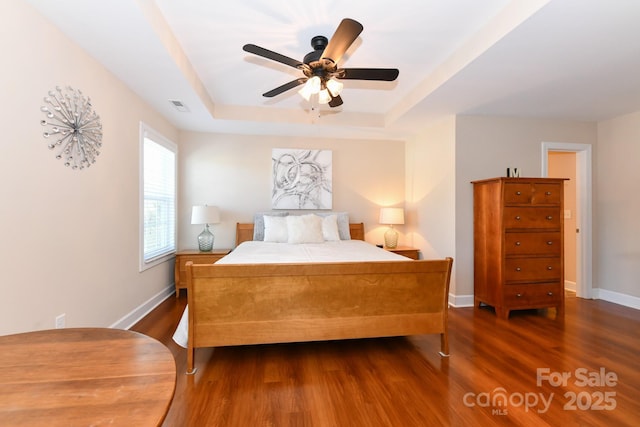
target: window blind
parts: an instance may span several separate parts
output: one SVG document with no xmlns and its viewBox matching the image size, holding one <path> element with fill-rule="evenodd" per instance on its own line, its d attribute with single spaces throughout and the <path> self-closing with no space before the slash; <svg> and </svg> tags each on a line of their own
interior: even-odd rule
<svg viewBox="0 0 640 427">
<path fill-rule="evenodd" d="M 176 251 L 176 154 L 175 149 L 154 141 L 148 134 L 144 136 L 143 159 L 143 260 L 147 263 Z"/>
</svg>

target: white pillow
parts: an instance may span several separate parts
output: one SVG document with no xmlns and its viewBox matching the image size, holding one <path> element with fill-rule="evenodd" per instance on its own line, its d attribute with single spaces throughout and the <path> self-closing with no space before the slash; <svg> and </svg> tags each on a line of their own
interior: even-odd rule
<svg viewBox="0 0 640 427">
<path fill-rule="evenodd" d="M 264 241 L 267 242 L 286 243 L 288 240 L 288 227 L 286 217 L 280 216 L 269 216 L 265 215 L 263 218 L 264 222 Z"/>
<path fill-rule="evenodd" d="M 337 215 L 330 215 L 322 218 L 322 229 L 323 237 L 325 241 L 339 241 L 340 237 L 337 220 Z"/>
<path fill-rule="evenodd" d="M 322 220 L 318 215 L 308 214 L 310 215 L 288 216 L 286 217 L 288 236 L 288 243 L 296 244 L 305 243 L 322 243 L 324 240 L 322 229 Z"/>
<path fill-rule="evenodd" d="M 270 212 L 259 212 L 254 215 L 254 230 L 253 241 L 264 241 L 264 216 L 272 216 L 283 217 L 289 214 L 287 212 L 272 211 Z"/>
<path fill-rule="evenodd" d="M 313 214 L 315 214 L 321 217 L 324 217 L 332 215 L 336 215 L 337 219 L 338 229 L 341 240 L 351 240 L 350 232 L 350 228 L 349 219 L 348 213 L 344 212 L 317 212 Z"/>
</svg>

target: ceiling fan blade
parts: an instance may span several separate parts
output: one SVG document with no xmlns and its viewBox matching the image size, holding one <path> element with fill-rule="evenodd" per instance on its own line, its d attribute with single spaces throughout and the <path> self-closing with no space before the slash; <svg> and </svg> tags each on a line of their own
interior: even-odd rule
<svg viewBox="0 0 640 427">
<path fill-rule="evenodd" d="M 358 22 L 352 19 L 346 18 L 341 21 L 341 22 L 333 35 L 329 41 L 322 55 L 322 58 L 331 59 L 334 63 L 338 63 L 346 51 L 357 38 L 363 30 L 363 26 Z"/>
<path fill-rule="evenodd" d="M 274 89 L 263 94 L 264 97 L 273 97 L 291 89 L 303 84 L 307 81 L 307 77 L 303 77 L 292 81 L 278 87 Z"/>
<path fill-rule="evenodd" d="M 344 68 L 338 70 L 338 78 L 343 79 L 366 80 L 393 81 L 399 76 L 399 70 L 394 68 Z"/>
<path fill-rule="evenodd" d="M 243 50 L 250 53 L 275 61 L 276 61 L 289 66 L 300 69 L 305 65 L 299 61 L 294 59 L 252 44 L 247 44 L 243 46 Z"/>
<path fill-rule="evenodd" d="M 331 108 L 337 107 L 343 104 L 342 98 L 341 98 L 339 94 L 338 96 L 332 97 L 328 104 Z"/>
</svg>

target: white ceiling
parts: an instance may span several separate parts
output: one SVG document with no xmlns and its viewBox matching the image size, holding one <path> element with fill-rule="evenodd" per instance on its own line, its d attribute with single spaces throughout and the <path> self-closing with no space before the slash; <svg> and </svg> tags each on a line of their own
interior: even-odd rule
<svg viewBox="0 0 640 427">
<path fill-rule="evenodd" d="M 259 134 L 314 135 L 373 138 L 403 138 L 430 121 L 449 114 L 474 114 L 597 121 L 640 110 L 640 0 L 395 0 L 326 0 L 315 2 L 284 0 L 239 0 L 227 1 L 189 0 L 27 0 L 44 15 L 177 126 L 187 130 Z M 344 81 L 343 106 L 332 109 L 324 105 L 313 113 L 295 89 L 273 98 L 263 98 L 261 94 L 302 75 L 296 69 L 244 52 L 241 47 L 249 42 L 299 60 L 311 50 L 310 39 L 317 34 L 330 38 L 341 19 L 348 17 L 361 22 L 365 29 L 343 58 L 339 66 L 399 68 L 400 74 L 396 82 Z M 168 100 L 180 100 L 190 112 L 177 112 Z"/>
</svg>

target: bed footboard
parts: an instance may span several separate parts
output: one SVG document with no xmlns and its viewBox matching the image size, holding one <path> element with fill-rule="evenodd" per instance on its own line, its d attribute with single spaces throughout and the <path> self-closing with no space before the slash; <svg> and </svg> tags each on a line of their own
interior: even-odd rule
<svg viewBox="0 0 640 427">
<path fill-rule="evenodd" d="M 441 355 L 448 355 L 447 317 L 449 285 L 453 259 L 447 258 L 442 260 L 429 260 L 385 262 L 299 264 L 251 264 L 199 265 L 187 264 L 187 275 L 189 316 L 187 369 L 191 372 L 194 367 L 195 348 L 255 344 L 312 341 L 409 335 L 437 333 L 441 335 Z"/>
</svg>

